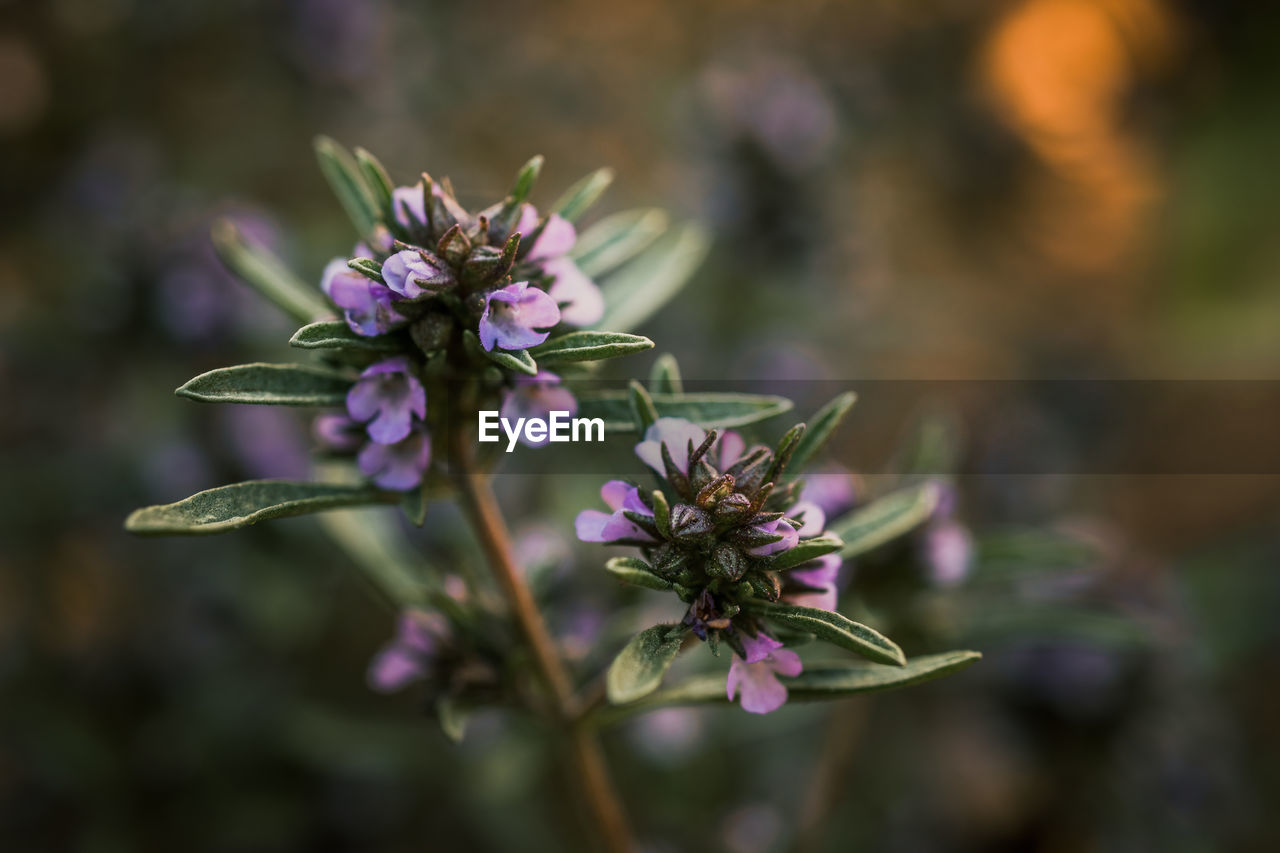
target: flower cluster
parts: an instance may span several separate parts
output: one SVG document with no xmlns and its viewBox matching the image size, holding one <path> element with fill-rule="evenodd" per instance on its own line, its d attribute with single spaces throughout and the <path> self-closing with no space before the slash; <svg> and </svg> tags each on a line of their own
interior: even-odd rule
<svg viewBox="0 0 1280 853">
<path fill-rule="evenodd" d="M 502 413 L 545 418 L 552 409 L 576 413 L 577 403 L 556 374 L 540 369 L 527 376 L 500 359 L 503 352 L 519 354 L 546 341 L 555 327 L 594 325 L 605 313 L 602 293 L 569 256 L 578 237 L 574 225 L 556 213 L 544 215 L 521 197 L 528 187 L 473 215 L 460 205 L 448 187 L 424 174 L 419 184 L 389 189 L 386 222 L 375 227 L 372 237 L 356 246 L 351 259 L 334 258 L 325 268 L 320 288 L 341 313 L 354 336 L 382 340 L 402 354 L 368 366 L 347 397 L 347 414 L 318 417 L 314 430 L 323 449 L 332 453 L 356 453 L 360 471 L 382 489 L 409 490 L 420 485 L 431 461 L 431 432 L 428 427 L 426 383 L 431 372 L 459 377 L 504 368 L 501 392 Z"/>
<path fill-rule="evenodd" d="M 776 675 L 795 676 L 803 669 L 798 656 L 772 635 L 751 606 L 755 602 L 778 602 L 827 610 L 835 610 L 839 539 L 824 535 L 825 515 L 816 503 L 800 500 L 796 482 L 783 484 L 782 475 L 801 431 L 792 430 L 776 451 L 763 446 L 748 448 L 739 433 L 705 431 L 687 420 L 662 417 L 649 426 L 635 453 L 659 477 L 659 488 L 649 492 L 621 479 L 605 483 L 601 495 L 612 512 L 586 509 L 578 515 L 575 530 L 582 541 L 639 546 L 653 574 L 669 584 L 689 606 L 682 624 L 700 639 L 715 646 L 724 641 L 735 652 L 726 687 L 731 700 L 740 693 L 743 708 L 754 713 L 772 712 L 786 700 L 787 691 Z"/>
</svg>

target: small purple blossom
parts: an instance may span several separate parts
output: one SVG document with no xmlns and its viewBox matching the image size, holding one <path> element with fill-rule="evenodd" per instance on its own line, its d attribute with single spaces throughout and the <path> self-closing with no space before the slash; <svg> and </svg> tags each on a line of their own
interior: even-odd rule
<svg viewBox="0 0 1280 853">
<path fill-rule="evenodd" d="M 800 495 L 800 500 L 813 503 L 820 507 L 829 518 L 839 517 L 857 505 L 858 497 L 853 475 L 840 467 L 806 475 L 804 487 Z"/>
<path fill-rule="evenodd" d="M 431 295 L 433 291 L 424 285 L 445 285 L 454 282 L 452 273 L 446 264 L 426 253 L 411 249 L 406 249 L 393 254 L 383 262 L 381 272 L 387 287 L 396 294 L 407 299 L 415 299 L 424 295 Z"/>
<path fill-rule="evenodd" d="M 666 470 L 662 459 L 661 446 L 665 444 L 676 467 L 683 473 L 688 474 L 689 450 L 690 445 L 696 449 L 706 439 L 706 432 L 691 422 L 682 418 L 664 417 L 657 420 L 647 428 L 643 441 L 636 445 L 635 452 L 640 459 L 657 473 L 664 474 Z"/>
<path fill-rule="evenodd" d="M 376 363 L 365 370 L 347 394 L 347 409 L 353 419 L 367 424 L 368 435 L 376 442 L 385 445 L 395 444 L 409 435 L 415 415 L 419 420 L 425 418 L 427 404 L 425 390 L 420 382 L 413 374 L 409 360 L 402 356 Z"/>
<path fill-rule="evenodd" d="M 576 242 L 576 231 L 571 223 L 554 213 L 549 216 L 543 229 L 526 255 L 526 260 L 538 263 L 544 273 L 554 279 L 547 291 L 561 308 L 561 321 L 574 326 L 589 326 L 603 318 L 605 307 L 603 296 L 598 286 L 567 255 Z M 528 236 L 536 229 L 539 217 L 537 209 L 526 203 L 522 208 L 520 217 L 514 230 Z"/>
<path fill-rule="evenodd" d="M 799 537 L 806 538 L 818 536 L 824 531 L 826 520 L 826 515 L 820 506 L 813 502 L 801 500 L 792 506 L 788 513 L 791 518 L 801 520 L 802 524 L 797 532 Z"/>
<path fill-rule="evenodd" d="M 735 431 L 727 430 L 721 434 L 719 442 L 719 454 L 720 470 L 724 471 L 736 464 L 742 456 L 746 447 L 745 442 L 741 435 Z"/>
<path fill-rule="evenodd" d="M 335 453 L 346 453 L 355 452 L 366 440 L 364 425 L 345 414 L 335 413 L 323 413 L 315 417 L 312 426 L 312 434 L 320 448 L 325 451 Z"/>
<path fill-rule="evenodd" d="M 380 650 L 371 661 L 367 675 L 369 686 L 377 692 L 386 693 L 398 691 L 412 681 L 425 677 L 428 669 L 441 644 L 448 636 L 447 622 L 438 614 L 417 609 L 406 609 L 400 613 L 395 638 Z"/>
<path fill-rule="evenodd" d="M 700 640 L 706 641 L 710 631 L 728 629 L 732 621 L 724 615 L 713 593 L 705 587 L 690 605 L 681 623 L 689 628 Z"/>
<path fill-rule="evenodd" d="M 489 293 L 479 325 L 479 336 L 485 350 L 492 351 L 495 346 L 507 350 L 520 350 L 542 343 L 547 339 L 550 329 L 560 321 L 560 311 L 555 301 L 547 292 L 530 286 L 528 282 L 517 282 Z"/>
<path fill-rule="evenodd" d="M 636 541 L 646 543 L 653 542 L 654 538 L 624 514 L 629 511 L 651 517 L 653 513 L 640 501 L 638 488 L 620 480 L 613 480 L 605 483 L 601 490 L 601 496 L 613 513 L 589 509 L 581 511 L 575 521 L 575 528 L 578 538 L 585 542 L 615 543 Z"/>
<path fill-rule="evenodd" d="M 423 184 L 420 182 L 414 185 L 397 187 L 392 191 L 392 207 L 396 221 L 405 228 L 411 228 L 418 224 L 425 224 L 427 220 L 427 215 L 425 210 Z"/>
<path fill-rule="evenodd" d="M 804 668 L 796 652 L 782 648 L 783 644 L 761 632 L 754 638 L 745 635 L 741 641 L 747 655 L 745 659 L 734 654 L 726 684 L 728 698 L 731 702 L 741 693 L 740 705 L 748 713 L 763 714 L 774 711 L 785 703 L 788 695 L 786 687 L 778 680 L 777 675 L 792 677 L 799 675 Z"/>
<path fill-rule="evenodd" d="M 430 463 L 431 453 L 430 436 L 423 427 L 419 426 L 412 429 L 406 437 L 393 444 L 369 443 L 358 453 L 357 460 L 359 470 L 381 488 L 396 491 L 406 491 L 420 486 L 424 474 Z"/>
<path fill-rule="evenodd" d="M 971 569 L 973 554 L 972 538 L 965 526 L 953 520 L 931 523 L 924 533 L 923 555 L 928 571 L 929 578 L 935 586 L 946 588 L 959 585 L 966 579 Z"/>
<path fill-rule="evenodd" d="M 350 328 L 359 335 L 368 336 L 383 334 L 407 322 L 406 318 L 396 312 L 394 304 L 399 297 L 384 285 L 369 279 L 348 267 L 346 261 L 339 258 L 332 261 L 326 266 L 322 280 L 322 290 L 344 313 L 344 317 Z"/>
<path fill-rule="evenodd" d="M 787 574 L 787 579 L 796 581 L 813 589 L 784 592 L 783 599 L 791 604 L 831 611 L 835 611 L 837 604 L 837 581 L 842 564 L 842 560 L 838 553 L 830 553 L 819 557 L 814 561 L 792 571 Z"/>
<path fill-rule="evenodd" d="M 768 556 L 790 550 L 798 543 L 800 536 L 799 532 L 784 519 L 776 519 L 753 527 L 754 531 L 770 534 L 778 534 L 782 536 L 780 540 L 758 546 L 747 551 L 754 556 Z"/>
<path fill-rule="evenodd" d="M 556 374 L 541 369 L 535 376 L 520 375 L 515 378 L 515 388 L 506 392 L 500 411 L 500 416 L 514 423 L 519 419 L 539 418 L 548 419 L 552 411 L 567 412 L 571 418 L 578 411 L 578 404 L 572 393 L 560 385 L 560 379 Z M 549 435 L 538 441 L 531 440 L 525 431 L 521 431 L 519 442 L 531 447 L 544 446 L 550 439 Z"/>
</svg>

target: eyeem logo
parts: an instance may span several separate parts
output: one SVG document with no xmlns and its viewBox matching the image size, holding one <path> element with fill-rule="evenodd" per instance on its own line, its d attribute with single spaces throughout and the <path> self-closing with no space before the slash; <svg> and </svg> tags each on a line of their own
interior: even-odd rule
<svg viewBox="0 0 1280 853">
<path fill-rule="evenodd" d="M 537 418 L 518 418 L 513 426 L 509 418 L 500 417 L 499 411 L 481 410 L 478 414 L 478 438 L 480 442 L 491 443 L 502 440 L 498 432 L 499 425 L 509 441 L 505 452 L 512 452 L 515 446 L 522 438 L 526 444 L 535 446 L 548 442 L 587 442 L 604 441 L 604 422 L 602 418 L 571 418 L 570 411 L 554 410 L 549 412 L 549 419 Z"/>
</svg>

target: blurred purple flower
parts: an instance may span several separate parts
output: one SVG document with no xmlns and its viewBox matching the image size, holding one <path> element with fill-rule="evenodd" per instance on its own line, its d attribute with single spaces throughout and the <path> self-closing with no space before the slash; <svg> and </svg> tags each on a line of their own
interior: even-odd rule
<svg viewBox="0 0 1280 853">
<path fill-rule="evenodd" d="M 424 427 L 417 426 L 402 440 L 394 444 L 369 443 L 359 453 L 357 459 L 359 470 L 381 488 L 390 490 L 403 491 L 415 488 L 421 483 L 423 475 L 430 463 L 431 453 L 430 438 Z"/>
<path fill-rule="evenodd" d="M 973 553 L 972 537 L 965 526 L 953 520 L 931 523 L 925 531 L 922 550 L 930 581 L 936 586 L 945 588 L 959 585 L 967 578 L 972 565 Z"/>
<path fill-rule="evenodd" d="M 528 282 L 517 282 L 488 294 L 484 311 L 479 324 L 479 336 L 485 350 L 492 351 L 495 346 L 508 350 L 520 350 L 542 343 L 548 337 L 549 329 L 560 321 L 560 312 L 553 298 L 546 292 L 530 286 Z"/>
<path fill-rule="evenodd" d="M 419 224 L 426 224 L 427 218 L 423 188 L 422 182 L 410 186 L 396 187 L 392 193 L 392 202 L 393 212 L 397 222 L 406 228 L 411 228 Z M 433 192 L 436 186 L 433 182 Z"/>
<path fill-rule="evenodd" d="M 506 392 L 499 415 L 514 422 L 520 418 L 548 418 L 552 411 L 568 412 L 570 417 L 577 413 L 578 405 L 572 393 L 560 385 L 560 377 L 548 371 L 542 369 L 534 376 L 520 375 L 516 377 L 514 389 Z M 523 430 L 519 441 L 532 448 L 548 444 L 549 436 L 539 441 L 530 440 Z"/>
<path fill-rule="evenodd" d="M 561 322 L 577 326 L 588 326 L 597 322 L 603 317 L 605 306 L 603 296 L 599 288 L 567 255 L 576 242 L 576 232 L 572 224 L 554 212 L 549 217 L 545 226 L 526 255 L 526 260 L 538 263 L 545 274 L 554 278 L 547 292 L 561 308 Z M 520 218 L 514 230 L 524 235 L 530 235 L 537 226 L 539 216 L 537 210 L 531 204 L 524 204 Z"/>
<path fill-rule="evenodd" d="M 800 500 L 792 506 L 788 513 L 789 518 L 803 521 L 797 532 L 799 537 L 806 538 L 820 535 L 825 528 L 826 516 L 821 507 L 810 501 Z"/>
<path fill-rule="evenodd" d="M 706 439 L 706 432 L 691 422 L 682 418 L 664 417 L 658 419 L 647 428 L 643 441 L 636 445 L 635 452 L 641 460 L 659 474 L 665 474 L 665 467 L 662 459 L 661 446 L 665 444 L 676 467 L 683 473 L 688 473 L 690 445 L 696 449 Z"/>
<path fill-rule="evenodd" d="M 401 356 L 377 363 L 366 369 L 347 394 L 347 409 L 352 418 L 367 425 L 368 434 L 378 444 L 389 445 L 400 441 L 409 435 L 414 417 L 425 418 L 427 404 L 425 390 L 413 373 L 408 358 Z"/>
<path fill-rule="evenodd" d="M 312 435 L 322 451 L 338 453 L 356 452 L 366 439 L 365 429 L 363 424 L 350 418 L 347 414 L 333 413 L 324 413 L 316 416 L 312 424 Z"/>
<path fill-rule="evenodd" d="M 256 479 L 267 478 L 298 479 L 306 477 L 311 467 L 303 432 L 294 412 L 276 406 L 231 406 L 220 409 L 222 423 L 247 474 Z"/>
<path fill-rule="evenodd" d="M 434 293 L 431 289 L 421 285 L 444 285 L 453 282 L 452 273 L 447 265 L 427 253 L 412 249 L 406 249 L 393 254 L 383 262 L 381 272 L 387 287 L 400 296 L 409 299 L 413 299 Z"/>
<path fill-rule="evenodd" d="M 840 468 L 829 468 L 819 472 L 806 474 L 804 487 L 800 495 L 800 500 L 813 503 L 820 507 L 828 518 L 836 518 L 853 509 L 857 502 L 857 494 L 854 478 L 848 471 Z"/>
<path fill-rule="evenodd" d="M 779 534 L 783 537 L 779 540 L 749 549 L 746 553 L 756 556 L 768 556 L 786 551 L 794 547 L 799 542 L 800 533 L 784 519 L 776 519 L 752 527 L 755 531 L 772 534 Z"/>
<path fill-rule="evenodd" d="M 721 434 L 719 441 L 719 456 L 720 468 L 722 472 L 733 466 L 742 456 L 745 449 L 745 442 L 738 432 L 727 430 Z"/>
<path fill-rule="evenodd" d="M 792 677 L 799 675 L 804 668 L 796 652 L 782 648 L 782 643 L 761 632 L 754 638 L 743 636 L 742 642 L 746 655 L 745 659 L 734 654 L 726 684 L 728 698 L 731 702 L 741 693 L 740 705 L 750 713 L 762 714 L 774 711 L 785 703 L 788 695 L 786 687 L 777 679 L 777 675 Z"/>
<path fill-rule="evenodd" d="M 654 541 L 653 537 L 624 514 L 628 511 L 651 517 L 653 513 L 640 501 L 638 488 L 620 480 L 613 480 L 605 483 L 601 490 L 601 496 L 613 512 L 609 513 L 590 509 L 581 511 L 575 521 L 575 528 L 578 538 L 584 542 L 614 543 L 635 541 L 649 543 Z"/>
<path fill-rule="evenodd" d="M 573 225 L 558 214 L 552 213 L 548 218 L 545 226 L 525 254 L 528 261 L 537 261 L 560 257 L 569 252 L 576 242 L 576 231 Z M 526 239 L 536 229 L 539 219 L 539 213 L 533 205 L 525 203 L 522 208 L 520 216 L 513 231 L 521 233 Z"/>
<path fill-rule="evenodd" d="M 369 686 L 377 692 L 387 693 L 399 690 L 412 681 L 426 677 L 428 669 L 442 642 L 447 641 L 449 633 L 447 623 L 439 614 L 416 609 L 405 609 L 400 614 L 395 638 L 378 652 L 371 662 L 367 675 Z"/>
<path fill-rule="evenodd" d="M 784 591 L 783 599 L 793 605 L 817 608 L 822 610 L 835 611 L 837 606 L 837 581 L 843 561 L 837 552 L 822 556 L 786 574 L 786 581 L 796 581 L 814 590 L 802 590 Z"/>
<path fill-rule="evenodd" d="M 407 322 L 407 318 L 395 312 L 394 303 L 400 298 L 391 289 L 349 268 L 345 259 L 338 258 L 331 261 L 324 270 L 321 287 L 323 291 L 344 313 L 345 320 L 354 332 L 363 336 L 371 336 L 383 334 Z"/>
</svg>

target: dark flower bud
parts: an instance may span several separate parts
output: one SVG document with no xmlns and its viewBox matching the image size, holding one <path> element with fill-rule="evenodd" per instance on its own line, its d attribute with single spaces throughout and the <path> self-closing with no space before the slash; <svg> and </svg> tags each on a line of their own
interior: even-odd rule
<svg viewBox="0 0 1280 853">
<path fill-rule="evenodd" d="M 416 344 L 425 352 L 441 349 L 447 346 L 453 330 L 454 322 L 449 315 L 436 312 L 426 314 L 410 327 L 410 334 Z"/>
<path fill-rule="evenodd" d="M 721 543 L 714 548 L 707 570 L 710 575 L 735 581 L 742 577 L 748 567 L 747 561 L 740 550 L 726 543 Z"/>
<path fill-rule="evenodd" d="M 707 512 L 697 507 L 686 504 L 679 504 L 672 508 L 670 516 L 670 524 L 672 537 L 678 541 L 688 541 L 700 538 L 713 531 L 715 525 L 713 520 Z"/>
<path fill-rule="evenodd" d="M 750 512 L 751 500 L 744 494 L 736 492 L 724 496 L 716 506 L 714 512 L 715 519 L 720 522 L 732 522 L 746 519 Z"/>
</svg>

